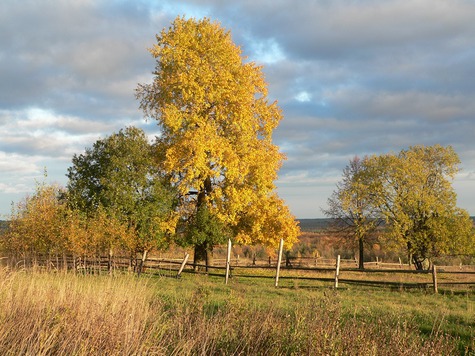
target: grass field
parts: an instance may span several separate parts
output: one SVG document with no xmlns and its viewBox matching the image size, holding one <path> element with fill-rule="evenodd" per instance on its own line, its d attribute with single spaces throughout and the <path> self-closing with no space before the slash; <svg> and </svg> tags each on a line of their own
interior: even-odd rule
<svg viewBox="0 0 475 356">
<path fill-rule="evenodd" d="M 72 355 L 100 354 L 119 355 L 143 354 L 172 355 L 260 354 L 265 355 L 439 355 L 470 354 L 475 351 L 474 333 L 475 323 L 475 295 L 471 292 L 434 295 L 423 290 L 397 291 L 359 287 L 334 290 L 325 285 L 303 288 L 296 285 L 274 288 L 267 280 L 235 278 L 226 286 L 221 278 L 187 274 L 180 280 L 163 277 L 136 277 L 131 275 L 99 276 L 7 270 L 0 269 L 0 355 L 32 354 L 39 355 L 63 354 Z"/>
</svg>

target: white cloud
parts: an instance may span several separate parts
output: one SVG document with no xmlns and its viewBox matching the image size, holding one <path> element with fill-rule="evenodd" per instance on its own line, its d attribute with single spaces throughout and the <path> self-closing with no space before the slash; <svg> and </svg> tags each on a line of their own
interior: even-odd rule
<svg viewBox="0 0 475 356">
<path fill-rule="evenodd" d="M 208 16 L 230 30 L 233 38 L 249 59 L 262 64 L 271 100 L 277 99 L 285 117 L 273 137 L 288 157 L 280 173 L 279 192 L 299 217 L 321 216 L 318 206 L 324 204 L 343 168 L 353 156 L 397 151 L 415 144 L 435 144 L 452 145 L 462 160 L 463 174 L 457 177 L 458 199 L 475 215 L 475 186 L 471 180 L 475 167 L 473 146 L 475 107 L 473 100 L 475 93 L 475 3 L 464 0 L 407 0 L 261 1 L 240 0 L 231 3 L 214 0 L 148 1 L 129 2 L 96 0 L 75 2 L 60 0 L 42 1 L 2 2 L 0 16 L 0 190 L 18 192 L 34 186 L 34 178 L 41 177 L 43 167 L 47 167 L 51 179 L 62 182 L 72 155 L 81 152 L 99 138 L 132 124 L 144 127 L 150 137 L 159 130 L 154 122 L 145 124 L 133 94 L 137 83 L 151 82 L 155 62 L 146 49 L 155 42 L 155 36 L 177 16 L 197 17 Z"/>
<path fill-rule="evenodd" d="M 262 41 L 253 41 L 252 49 L 254 53 L 253 58 L 256 61 L 266 64 L 271 64 L 285 60 L 285 55 L 282 50 L 279 44 L 273 38 L 269 38 Z"/>
<path fill-rule="evenodd" d="M 31 186 L 24 184 L 13 184 L 11 185 L 0 182 L 0 193 L 13 194 L 22 194 L 27 193 L 31 191 Z"/>
<path fill-rule="evenodd" d="M 8 154 L 4 152 L 0 151 L 0 170 L 2 173 L 2 180 L 11 176 L 13 180 L 15 176 L 19 176 L 30 175 L 39 173 L 37 163 L 40 158 L 30 155 Z"/>
<path fill-rule="evenodd" d="M 311 99 L 311 95 L 307 92 L 305 91 L 301 91 L 303 92 L 298 93 L 295 97 L 296 100 L 300 102 L 309 102 Z"/>
</svg>

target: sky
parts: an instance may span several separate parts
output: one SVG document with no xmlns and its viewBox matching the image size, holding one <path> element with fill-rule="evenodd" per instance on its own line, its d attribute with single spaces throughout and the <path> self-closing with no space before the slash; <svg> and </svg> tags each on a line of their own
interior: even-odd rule
<svg viewBox="0 0 475 356">
<path fill-rule="evenodd" d="M 9 217 L 12 205 L 32 193 L 47 171 L 46 183 L 67 184 L 66 174 L 74 154 L 80 154 L 97 140 L 132 125 L 142 128 L 152 137 L 159 132 L 156 122 L 144 119 L 134 95 L 138 83 L 149 83 L 153 80 L 154 59 L 147 50 L 156 42 L 155 36 L 178 16 L 198 18 L 208 17 L 230 31 L 233 39 L 250 61 L 262 65 L 271 101 L 276 99 L 285 116 L 274 134 L 274 141 L 287 156 L 276 183 L 278 192 L 297 218 L 319 218 L 345 167 L 353 157 L 394 152 L 416 145 L 451 145 L 461 159 L 460 170 L 453 183 L 458 196 L 458 206 L 475 216 L 475 1 L 469 0 L 234 0 L 142 1 L 84 0 L 1 0 L 0 5 L 0 219 Z"/>
</svg>

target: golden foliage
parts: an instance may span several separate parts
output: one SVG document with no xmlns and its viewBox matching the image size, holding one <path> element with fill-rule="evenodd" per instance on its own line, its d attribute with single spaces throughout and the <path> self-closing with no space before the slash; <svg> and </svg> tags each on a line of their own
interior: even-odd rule
<svg viewBox="0 0 475 356">
<path fill-rule="evenodd" d="M 67 245 L 63 235 L 62 225 L 58 218 L 61 214 L 63 207 L 59 202 L 57 197 L 61 189 L 57 186 L 47 186 L 43 184 L 38 184 L 34 195 L 26 197 L 25 199 L 13 207 L 9 230 L 4 237 L 3 247 L 7 250 L 23 255 L 27 255 L 31 253 L 53 254 L 62 251 Z"/>
<path fill-rule="evenodd" d="M 3 238 L 3 244 L 2 249 L 11 254 L 29 258 L 39 255 L 44 255 L 48 256 L 66 254 L 72 254 L 80 256 L 98 256 L 102 254 L 111 254 L 115 251 L 123 251 L 135 252 L 137 248 L 136 244 L 138 240 L 135 235 L 135 231 L 117 219 L 107 214 L 104 209 L 100 208 L 92 215 L 88 216 L 79 210 L 70 208 L 66 203 L 64 190 L 55 185 L 38 184 L 35 194 L 27 197 L 14 208 L 10 220 L 10 226 Z"/>
<path fill-rule="evenodd" d="M 172 175 L 172 180 L 184 198 L 193 190 L 197 191 L 197 199 L 183 199 L 179 212 L 185 220 L 196 213 L 200 204 L 207 204 L 209 211 L 224 223 L 238 231 L 238 241 L 275 243 L 283 237 L 289 245 L 297 240 L 298 230 L 293 217 L 280 199 L 276 198 L 274 181 L 284 156 L 272 142 L 272 132 L 283 117 L 276 103 L 268 103 L 266 83 L 260 67 L 252 62 L 244 62 L 240 48 L 233 43 L 230 33 L 208 19 L 197 20 L 178 17 L 169 28 L 163 30 L 157 38 L 157 44 L 149 50 L 156 60 L 153 84 L 138 86 L 137 95 L 145 115 L 156 119 L 162 131 L 157 147 L 163 159 L 164 170 Z"/>
</svg>

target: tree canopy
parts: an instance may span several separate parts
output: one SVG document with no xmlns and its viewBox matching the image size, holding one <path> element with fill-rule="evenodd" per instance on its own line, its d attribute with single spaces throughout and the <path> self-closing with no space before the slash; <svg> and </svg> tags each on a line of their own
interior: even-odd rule
<svg viewBox="0 0 475 356">
<path fill-rule="evenodd" d="M 388 223 L 388 235 L 393 242 L 405 244 L 417 268 L 422 269 L 422 262 L 429 258 L 448 253 L 463 253 L 473 252 L 473 241 L 472 222 L 467 212 L 456 206 L 456 194 L 452 186 L 452 181 L 458 170 L 459 159 L 453 147 L 433 146 L 414 146 L 397 154 L 389 154 L 370 157 L 366 162 L 365 167 L 368 179 L 367 184 L 372 195 L 373 204 L 379 208 L 381 214 Z"/>
<path fill-rule="evenodd" d="M 175 192 L 169 185 L 156 164 L 153 145 L 150 144 L 143 130 L 133 127 L 129 127 L 103 139 L 96 141 L 92 148 L 87 148 L 84 154 L 74 155 L 72 161 L 73 165 L 68 169 L 68 188 L 70 204 L 87 214 L 95 214 L 99 208 L 103 210 L 105 214 L 127 224 L 126 225 L 136 233 L 135 248 L 140 253 L 156 247 L 163 247 L 166 242 L 165 236 L 168 226 L 168 220 L 175 204 Z"/>
<path fill-rule="evenodd" d="M 197 217 L 206 215 L 217 223 L 230 228 L 237 242 L 261 242 L 274 245 L 283 237 L 289 246 L 295 241 L 300 230 L 289 210 L 276 195 L 274 182 L 284 157 L 272 140 L 272 133 L 283 117 L 275 101 L 271 104 L 267 98 L 267 87 L 260 67 L 252 62 L 245 62 L 239 47 L 233 43 L 230 33 L 208 19 L 197 20 L 177 17 L 168 29 L 164 29 L 156 38 L 158 42 L 149 50 L 156 60 L 153 82 L 149 84 L 139 84 L 136 93 L 145 116 L 156 119 L 161 130 L 157 145 L 158 153 L 163 159 L 163 169 L 171 175 L 171 180 L 181 195 L 177 222 L 192 223 Z M 199 245 L 206 250 L 216 241 L 204 241 Z"/>
<path fill-rule="evenodd" d="M 359 248 L 359 268 L 364 269 L 364 245 L 370 234 L 375 231 L 382 221 L 381 215 L 378 209 L 373 203 L 372 196 L 372 192 L 369 188 L 368 184 L 367 170 L 365 170 L 365 160 L 355 156 L 343 170 L 342 180 L 337 183 L 336 189 L 328 200 L 328 208 L 323 210 L 324 214 L 328 217 L 331 218 L 339 232 L 352 237 L 358 242 Z"/>
<path fill-rule="evenodd" d="M 10 252 L 14 255 L 20 256 L 24 258 L 31 255 L 42 254 L 48 255 L 56 253 L 61 253 L 68 248 L 67 240 L 64 238 L 63 229 L 63 220 L 61 217 L 64 211 L 64 207 L 57 197 L 61 194 L 61 187 L 54 185 L 47 185 L 44 183 L 37 183 L 35 192 L 13 206 L 8 229 L 2 240 L 3 244 L 2 249 Z"/>
</svg>

